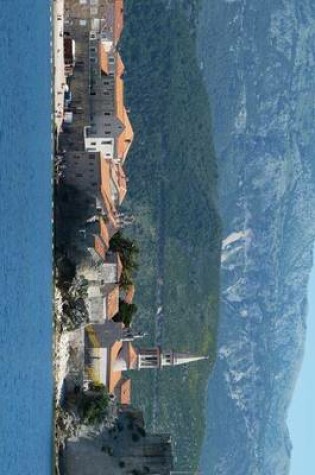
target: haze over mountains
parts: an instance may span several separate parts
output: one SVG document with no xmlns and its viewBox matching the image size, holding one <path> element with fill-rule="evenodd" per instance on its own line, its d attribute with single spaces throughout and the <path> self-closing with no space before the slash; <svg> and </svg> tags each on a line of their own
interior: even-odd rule
<svg viewBox="0 0 315 475">
<path fill-rule="evenodd" d="M 315 163 L 313 147 L 315 140 L 314 115 L 315 65 L 315 4 L 310 0 L 234 1 L 204 0 L 198 30 L 199 56 L 212 109 L 214 145 L 219 171 L 219 190 L 220 212 L 223 222 L 223 246 L 221 280 L 221 312 L 217 362 L 208 389 L 208 427 L 201 464 L 204 473 L 226 475 L 284 475 L 289 473 L 291 444 L 286 424 L 287 413 L 303 354 L 306 327 L 307 283 L 312 263 L 312 251 L 315 233 Z"/>
</svg>

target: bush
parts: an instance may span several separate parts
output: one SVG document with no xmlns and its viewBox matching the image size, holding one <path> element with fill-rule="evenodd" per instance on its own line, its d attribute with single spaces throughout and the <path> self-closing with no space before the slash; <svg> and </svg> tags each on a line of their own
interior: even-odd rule
<svg viewBox="0 0 315 475">
<path fill-rule="evenodd" d="M 109 398 L 107 391 L 104 386 L 98 385 L 97 389 L 91 394 L 83 394 L 80 405 L 80 411 L 82 415 L 83 422 L 87 424 L 96 424 L 102 422 L 107 413 Z"/>
</svg>

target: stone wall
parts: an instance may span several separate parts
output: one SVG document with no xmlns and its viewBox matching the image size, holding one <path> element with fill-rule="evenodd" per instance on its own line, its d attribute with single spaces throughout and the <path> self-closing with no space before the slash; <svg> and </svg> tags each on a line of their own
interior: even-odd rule
<svg viewBox="0 0 315 475">
<path fill-rule="evenodd" d="M 97 434 L 85 433 L 80 438 L 69 440 L 63 458 L 63 469 L 64 475 L 144 475 L 150 474 L 155 475 L 169 475 L 173 465 L 173 460 L 170 436 L 166 434 L 146 434 L 142 412 L 130 409 L 121 413 L 117 423 L 112 430 L 104 430 Z"/>
</svg>

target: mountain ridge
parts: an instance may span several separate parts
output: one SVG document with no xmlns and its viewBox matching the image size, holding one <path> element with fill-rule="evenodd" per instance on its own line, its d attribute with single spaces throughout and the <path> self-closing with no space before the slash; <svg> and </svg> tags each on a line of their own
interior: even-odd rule
<svg viewBox="0 0 315 475">
<path fill-rule="evenodd" d="M 223 248 L 221 275 L 222 300 L 217 362 L 208 389 L 208 432 L 201 461 L 204 473 L 250 475 L 285 475 L 289 472 L 291 444 L 286 422 L 288 409 L 303 356 L 306 326 L 306 300 L 307 284 L 313 260 L 312 252 L 315 233 L 315 199 L 314 160 L 312 148 L 315 138 L 313 127 L 315 82 L 311 71 L 314 64 L 315 10 L 310 0 L 300 5 L 296 0 L 269 2 L 248 1 L 220 2 L 204 2 L 199 24 L 199 57 L 203 67 L 204 78 L 213 112 L 214 145 L 219 167 L 219 193 L 224 239 L 234 233 L 244 233 L 242 237 Z"/>
</svg>

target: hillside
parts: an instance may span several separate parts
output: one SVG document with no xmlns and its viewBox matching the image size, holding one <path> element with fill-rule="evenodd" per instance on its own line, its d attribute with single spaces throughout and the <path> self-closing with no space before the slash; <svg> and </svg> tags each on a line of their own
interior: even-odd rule
<svg viewBox="0 0 315 475">
<path fill-rule="evenodd" d="M 137 288 L 136 301 L 139 309 L 135 324 L 138 328 L 150 332 L 146 344 L 161 344 L 164 348 L 171 347 L 179 351 L 187 351 L 210 356 L 210 360 L 188 367 L 132 375 L 134 403 L 144 410 L 149 427 L 162 431 L 170 431 L 176 441 L 177 468 L 196 467 L 204 431 L 203 418 L 205 387 L 214 360 L 218 312 L 221 227 L 216 204 L 216 189 L 217 171 L 211 136 L 210 107 L 196 58 L 195 21 L 198 11 L 197 2 L 166 2 L 159 0 L 126 0 L 126 23 L 121 49 L 127 72 L 125 76 L 127 101 L 136 137 L 127 161 L 129 188 L 127 207 L 136 217 L 136 224 L 128 231 L 140 244 L 140 266 L 136 281 Z"/>
</svg>

